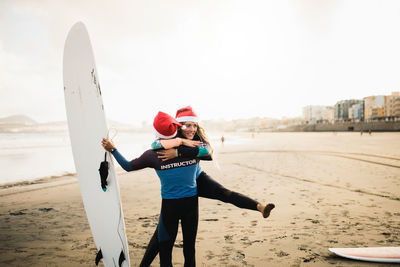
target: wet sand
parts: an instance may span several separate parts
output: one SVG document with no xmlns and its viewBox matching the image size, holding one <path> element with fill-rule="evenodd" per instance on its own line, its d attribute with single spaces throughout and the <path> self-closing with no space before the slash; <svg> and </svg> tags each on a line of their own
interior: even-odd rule
<svg viewBox="0 0 400 267">
<path fill-rule="evenodd" d="M 337 257 L 328 251 L 328 247 L 400 246 L 400 133 L 375 133 L 371 135 L 354 133 L 264 133 L 251 138 L 251 134 L 241 134 L 248 139 L 243 144 L 229 145 L 228 139 L 224 147 L 217 146 L 216 163 L 201 162 L 202 169 L 229 189 L 248 195 L 263 203 L 273 202 L 276 206 L 268 219 L 263 219 L 260 213 L 242 209 L 213 200 L 200 199 L 200 211 L 199 228 L 196 246 L 197 266 L 371 266 L 371 264 Z M 94 258 L 97 250 L 90 232 L 82 202 L 76 177 L 72 175 L 44 181 L 34 184 L 23 184 L 0 188 L 0 266 L 94 266 Z M 161 200 L 159 180 L 151 169 L 128 173 L 118 171 L 118 175 L 132 266 L 138 265 L 157 223 Z M 179 232 L 173 254 L 173 263 L 177 266 L 183 266 L 181 231 Z M 158 267 L 158 257 L 153 265 Z M 392 264 L 380 264 L 387 267 Z"/>
</svg>

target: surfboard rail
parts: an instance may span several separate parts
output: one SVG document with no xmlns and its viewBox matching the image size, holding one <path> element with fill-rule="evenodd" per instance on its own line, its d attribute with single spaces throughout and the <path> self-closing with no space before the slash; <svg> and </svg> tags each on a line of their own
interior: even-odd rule
<svg viewBox="0 0 400 267">
<path fill-rule="evenodd" d="M 328 248 L 329 251 L 339 256 L 355 260 L 374 262 L 387 263 L 400 263 L 400 247 L 360 247 L 358 248 Z"/>
</svg>

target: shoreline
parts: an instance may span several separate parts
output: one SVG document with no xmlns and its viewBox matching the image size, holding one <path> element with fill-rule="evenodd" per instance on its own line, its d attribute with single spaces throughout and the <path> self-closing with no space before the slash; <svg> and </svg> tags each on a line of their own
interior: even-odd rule
<svg viewBox="0 0 400 267">
<path fill-rule="evenodd" d="M 3 183 L 4 184 L 0 184 L 0 190 L 9 188 L 14 187 L 23 186 L 27 186 L 46 183 L 51 182 L 58 179 L 62 179 L 66 177 L 72 176 L 76 176 L 78 174 L 74 173 L 66 173 L 62 175 L 56 175 L 39 178 L 28 179 L 19 181 Z"/>
<path fill-rule="evenodd" d="M 65 175 L 53 177 L 43 178 L 31 181 L 27 181 L 5 184 L 7 185 L 0 185 L 0 199 L 5 196 L 14 194 L 23 193 L 44 189 L 56 187 L 63 185 L 72 184 L 74 183 L 78 184 L 77 174 L 69 174 Z"/>
<path fill-rule="evenodd" d="M 74 183 L 78 184 L 78 180 L 77 173 L 66 173 L 63 175 L 57 175 L 29 180 L 13 182 L 6 183 L 4 184 L 0 184 L 0 197 L 8 195 L 15 193 L 22 193 L 30 191 L 43 189 L 46 188 L 56 187 L 62 185 L 70 184 Z M 125 172 L 119 168 L 115 170 L 116 175 L 120 175 Z"/>
</svg>

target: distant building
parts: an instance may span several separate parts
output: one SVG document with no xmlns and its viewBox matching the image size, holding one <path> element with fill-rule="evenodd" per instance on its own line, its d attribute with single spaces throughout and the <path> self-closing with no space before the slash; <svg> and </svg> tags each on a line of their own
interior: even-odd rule
<svg viewBox="0 0 400 267">
<path fill-rule="evenodd" d="M 356 100 L 352 99 L 354 100 L 343 100 L 336 103 L 334 107 L 334 118 L 336 122 L 341 122 L 350 121 L 354 120 L 354 110 L 353 105 L 357 104 L 361 104 L 364 102 L 361 100 Z M 349 113 L 349 109 L 351 113 L 350 115 Z"/>
<path fill-rule="evenodd" d="M 334 107 L 332 106 L 325 106 L 325 108 L 323 112 L 323 121 L 326 122 L 330 123 L 334 123 Z"/>
<path fill-rule="evenodd" d="M 359 122 L 364 120 L 364 101 L 360 101 L 360 102 L 353 105 L 349 110 L 349 116 L 352 121 Z M 350 111 L 351 112 L 351 116 L 350 113 Z M 351 111 L 350 110 L 351 108 Z"/>
<path fill-rule="evenodd" d="M 327 106 L 314 105 L 310 105 L 303 108 L 303 117 L 306 122 L 310 124 L 320 123 L 325 122 L 332 122 L 333 114 L 332 110 L 334 108 Z"/>
<path fill-rule="evenodd" d="M 310 105 L 303 108 L 303 118 L 306 123 L 314 124 L 322 122 L 326 123 L 345 122 L 360 122 L 364 121 L 366 122 L 383 120 L 388 121 L 400 121 L 400 92 L 392 92 L 392 94 L 387 96 L 382 95 L 376 96 L 370 96 L 366 97 L 361 100 L 345 100 L 339 101 L 332 107 L 326 106 Z"/>
<path fill-rule="evenodd" d="M 348 110 L 348 114 L 349 120 L 353 120 L 354 116 L 354 106 L 356 105 L 351 106 Z"/>
<path fill-rule="evenodd" d="M 385 96 L 385 100 L 384 115 L 386 118 L 386 119 L 393 120 L 399 120 L 400 118 L 400 92 L 392 92 L 392 94 L 388 96 Z"/>
<path fill-rule="evenodd" d="M 385 96 L 381 95 L 379 96 L 373 96 L 365 97 L 364 100 L 364 120 L 366 121 L 370 121 L 384 119 L 385 115 Z"/>
</svg>

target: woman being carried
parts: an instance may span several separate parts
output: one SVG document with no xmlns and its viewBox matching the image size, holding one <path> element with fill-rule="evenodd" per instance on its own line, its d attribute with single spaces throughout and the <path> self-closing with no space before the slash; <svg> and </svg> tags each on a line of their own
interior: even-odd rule
<svg viewBox="0 0 400 267">
<path fill-rule="evenodd" d="M 178 110 L 176 114 L 176 120 L 184 125 L 178 129 L 177 138 L 168 140 L 156 140 L 152 145 L 152 149 L 164 149 L 156 152 L 163 161 L 169 160 L 178 156 L 183 157 L 193 156 L 202 157 L 202 159 L 211 159 L 212 153 L 212 149 L 210 149 L 210 143 L 202 127 L 198 125 L 198 117 L 190 106 Z M 196 181 L 197 185 L 198 196 L 206 198 L 219 200 L 228 203 L 230 203 L 240 208 L 252 210 L 260 212 L 264 218 L 269 217 L 271 210 L 276 206 L 271 203 L 265 205 L 237 192 L 227 189 L 201 170 L 198 164 L 197 177 Z M 158 252 L 158 233 L 159 229 L 157 228 L 150 241 L 142 260 L 140 266 L 149 266 L 154 259 Z M 201 143 L 196 143 L 186 144 L 187 140 L 201 141 Z M 190 148 L 181 145 L 197 146 Z M 208 153 L 203 152 L 204 147 Z"/>
</svg>

